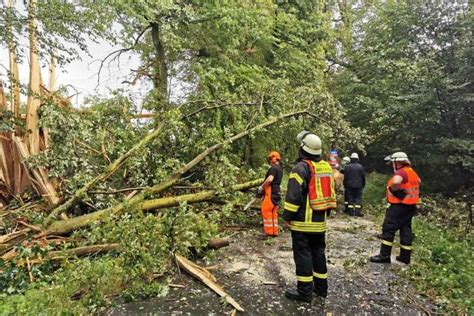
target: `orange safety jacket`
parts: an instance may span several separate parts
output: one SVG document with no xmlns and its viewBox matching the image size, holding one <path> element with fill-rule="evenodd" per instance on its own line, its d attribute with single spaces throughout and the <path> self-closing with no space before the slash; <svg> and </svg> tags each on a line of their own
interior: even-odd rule
<svg viewBox="0 0 474 316">
<path fill-rule="evenodd" d="M 407 166 L 402 168 L 407 174 L 409 180 L 405 183 L 401 183 L 400 186 L 407 194 L 404 199 L 400 199 L 395 196 L 391 193 L 389 189 L 393 183 L 393 177 L 389 180 L 387 185 L 386 192 L 386 198 L 388 203 L 395 204 L 400 204 L 415 205 L 420 203 L 420 194 L 419 189 L 420 183 L 420 179 L 416 172 L 410 167 Z"/>
<path fill-rule="evenodd" d="M 311 171 L 311 176 L 308 187 L 309 203 L 312 209 L 316 211 L 325 211 L 328 209 L 336 208 L 337 204 L 333 176 L 333 170 L 329 163 L 323 160 L 316 162 L 309 160 L 303 160 L 309 167 Z"/>
</svg>

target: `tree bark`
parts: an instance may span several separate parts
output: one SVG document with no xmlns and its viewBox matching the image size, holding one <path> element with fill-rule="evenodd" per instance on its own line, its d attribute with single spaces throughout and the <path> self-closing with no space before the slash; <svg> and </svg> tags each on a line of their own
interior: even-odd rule
<svg viewBox="0 0 474 316">
<path fill-rule="evenodd" d="M 166 62 L 166 54 L 164 45 L 162 41 L 161 36 L 160 27 L 158 23 L 154 22 L 151 25 L 151 33 L 153 44 L 155 49 L 156 57 L 156 61 L 155 70 L 156 74 L 154 78 L 154 84 L 155 88 L 159 91 L 163 99 L 166 103 L 168 100 L 168 70 Z"/>
<path fill-rule="evenodd" d="M 227 140 L 209 147 L 198 155 L 192 160 L 183 166 L 172 175 L 168 177 L 165 181 L 151 188 L 144 190 L 133 198 L 110 208 L 103 210 L 103 212 L 119 212 L 126 206 L 131 207 L 143 201 L 146 195 L 159 193 L 171 187 L 181 179 L 182 175 L 189 171 L 203 160 L 210 154 L 216 151 L 224 146 L 242 138 L 256 131 L 263 129 L 276 123 L 281 120 L 299 115 L 313 115 L 305 110 L 304 110 L 281 115 L 233 136 Z M 78 191 L 65 203 L 51 212 L 44 224 L 44 226 L 48 226 L 55 218 L 59 214 L 62 212 L 66 212 L 68 208 L 75 204 L 83 197 L 87 190 L 85 187 L 92 187 L 92 185 L 87 184 Z"/>
<path fill-rule="evenodd" d="M 123 203 L 117 206 L 76 217 L 67 220 L 57 221 L 51 224 L 44 233 L 42 233 L 36 237 L 41 237 L 49 235 L 59 235 L 66 234 L 77 229 L 87 227 L 93 223 L 104 219 L 112 215 L 122 213 L 124 209 Z M 193 194 L 189 194 L 178 196 L 167 197 L 140 202 L 142 204 L 136 204 L 138 209 L 145 211 L 151 211 L 159 209 L 177 206 L 182 202 L 193 203 L 197 203 L 209 200 L 218 195 L 217 190 L 209 190 Z M 232 186 L 226 190 L 231 192 L 248 189 L 259 185 L 262 181 L 261 179 L 252 181 Z M 130 204 L 128 209 L 131 209 Z"/>
<path fill-rule="evenodd" d="M 37 0 L 30 0 L 28 7 L 28 16 L 29 40 L 30 70 L 30 74 L 28 90 L 28 97 L 26 111 L 27 144 L 29 149 L 30 154 L 34 155 L 40 153 L 40 141 L 38 121 L 39 121 L 38 110 L 40 103 L 40 88 L 41 78 L 38 52 L 37 33 L 37 22 L 36 18 L 37 4 Z"/>
</svg>

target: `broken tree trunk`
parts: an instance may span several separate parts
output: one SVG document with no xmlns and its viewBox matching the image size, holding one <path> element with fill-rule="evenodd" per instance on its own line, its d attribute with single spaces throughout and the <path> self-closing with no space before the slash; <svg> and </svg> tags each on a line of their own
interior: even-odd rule
<svg viewBox="0 0 474 316">
<path fill-rule="evenodd" d="M 77 229 L 89 226 L 93 223 L 106 218 L 114 214 L 120 214 L 124 209 L 120 204 L 119 207 L 114 207 L 102 210 L 65 220 L 57 221 L 51 224 L 44 233 L 40 234 L 38 237 L 54 234 L 55 235 L 65 234 Z M 148 211 L 170 207 L 177 206 L 182 202 L 195 203 L 206 201 L 215 197 L 219 193 L 215 190 L 209 190 L 193 194 L 189 194 L 178 196 L 167 197 L 145 201 L 144 201 L 136 207 L 144 211 Z M 232 186 L 227 189 L 227 191 L 238 191 L 248 189 L 259 185 L 263 180 L 255 180 L 248 182 Z"/>
<path fill-rule="evenodd" d="M 11 100 L 10 98 L 11 108 L 13 113 L 16 118 L 20 118 L 20 88 L 19 73 L 17 61 L 16 46 L 14 42 L 13 35 L 13 29 L 12 22 L 10 18 L 8 18 L 7 23 L 8 24 L 7 31 L 7 43 L 9 55 L 10 74 L 11 90 Z M 14 4 L 14 0 L 6 0 L 5 6 L 12 8 Z M 16 131 L 19 132 L 19 127 L 17 127 Z"/>
<path fill-rule="evenodd" d="M 48 177 L 47 172 L 44 168 L 39 167 L 36 169 L 29 170 L 30 178 L 31 182 L 36 190 L 49 205 L 56 205 L 60 200 L 51 182 Z M 30 156 L 30 155 L 26 146 L 18 137 L 14 137 L 13 140 L 21 157 L 21 161 L 23 161 Z M 27 170 L 26 166 L 24 165 L 25 170 Z"/>
<path fill-rule="evenodd" d="M 117 159 L 107 167 L 105 171 L 101 174 L 90 181 L 86 184 L 64 203 L 58 207 L 53 210 L 47 218 L 45 222 L 46 226 L 52 222 L 56 217 L 58 215 L 66 211 L 86 196 L 88 191 L 96 184 L 101 181 L 105 180 L 112 175 L 133 155 L 154 139 L 159 135 L 164 126 L 163 122 L 157 129 L 148 135 L 142 140 L 134 146 L 126 153 Z"/>
<path fill-rule="evenodd" d="M 164 181 L 155 186 L 142 191 L 133 198 L 110 208 L 100 211 L 106 213 L 114 213 L 122 211 L 125 206 L 130 207 L 142 202 L 147 195 L 159 193 L 171 187 L 179 181 L 183 175 L 201 162 L 210 154 L 229 144 L 246 136 L 254 132 L 265 128 L 274 124 L 283 119 L 293 117 L 300 115 L 313 115 L 306 110 L 284 114 L 279 116 L 278 116 L 254 127 L 237 134 L 227 140 L 209 147 L 198 155 L 192 160 L 183 166 Z M 52 211 L 52 212 L 45 221 L 45 226 L 49 225 L 56 217 L 60 213 L 67 210 L 68 207 L 65 202 L 64 204 Z M 84 192 L 82 187 L 67 203 L 68 205 L 72 205 L 80 200 L 79 191 Z"/>
<path fill-rule="evenodd" d="M 187 272 L 192 276 L 201 281 L 215 292 L 221 297 L 225 299 L 227 303 L 228 303 L 232 306 L 237 310 L 243 312 L 244 310 L 230 295 L 226 293 L 220 285 L 216 283 L 215 277 L 213 275 L 213 279 L 209 277 L 209 274 L 212 275 L 210 272 L 203 268 L 197 265 L 185 258 L 181 256 L 176 254 L 175 257 L 177 263 L 178 263 L 179 267 L 183 269 Z M 206 273 L 202 271 L 208 272 Z"/>
<path fill-rule="evenodd" d="M 32 155 L 40 153 L 39 117 L 38 114 L 38 109 L 40 106 L 40 86 L 41 78 L 38 52 L 37 31 L 37 22 L 36 18 L 37 4 L 37 0 L 30 0 L 28 7 L 28 18 L 29 22 L 28 24 L 29 38 L 30 74 L 28 90 L 28 96 L 26 110 L 26 126 L 28 133 L 26 136 L 28 148 Z"/>
</svg>

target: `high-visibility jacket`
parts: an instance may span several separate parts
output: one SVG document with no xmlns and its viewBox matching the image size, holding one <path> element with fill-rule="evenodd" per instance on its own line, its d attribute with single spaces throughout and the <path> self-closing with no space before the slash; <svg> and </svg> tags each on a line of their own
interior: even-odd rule
<svg viewBox="0 0 474 316">
<path fill-rule="evenodd" d="M 327 162 L 322 160 L 316 161 L 309 161 L 300 160 L 294 167 L 289 177 L 287 193 L 285 199 L 283 217 L 285 221 L 290 222 L 290 227 L 292 231 L 307 233 L 325 233 L 326 229 L 326 210 L 336 207 L 336 200 L 333 175 L 331 166 Z"/>
<path fill-rule="evenodd" d="M 389 180 L 387 185 L 386 192 L 386 198 L 388 203 L 395 204 L 399 204 L 414 205 L 420 203 L 420 194 L 419 190 L 420 184 L 420 179 L 416 172 L 415 172 L 411 167 L 407 166 L 402 169 L 407 173 L 408 181 L 399 185 L 407 194 L 404 199 L 400 199 L 393 195 L 389 189 L 393 183 L 393 177 Z"/>
<path fill-rule="evenodd" d="M 324 211 L 332 208 L 336 208 L 336 196 L 335 191 L 333 170 L 330 164 L 323 160 L 316 162 L 309 160 L 304 160 L 308 165 L 311 171 L 311 177 L 309 183 L 309 188 L 308 192 L 309 196 L 309 203 L 312 209 L 316 211 Z"/>
</svg>

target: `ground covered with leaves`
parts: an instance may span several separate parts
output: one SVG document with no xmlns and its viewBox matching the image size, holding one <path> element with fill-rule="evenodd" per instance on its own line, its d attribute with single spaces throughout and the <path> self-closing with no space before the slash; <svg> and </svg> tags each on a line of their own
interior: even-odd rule
<svg viewBox="0 0 474 316">
<path fill-rule="evenodd" d="M 327 248 L 329 283 L 329 293 L 327 299 L 315 298 L 311 304 L 294 302 L 284 298 L 284 291 L 296 285 L 290 232 L 286 231 L 276 239 L 268 240 L 259 239 L 260 230 L 255 228 L 246 229 L 233 236 L 234 241 L 230 247 L 222 249 L 216 257 L 208 262 L 212 271 L 225 286 L 226 291 L 231 295 L 252 315 L 265 315 L 282 312 L 289 314 L 307 315 L 317 313 L 329 313 L 342 314 L 367 313 L 374 314 L 391 313 L 411 315 L 435 310 L 435 305 L 427 297 L 416 291 L 412 284 L 400 275 L 408 269 L 404 265 L 395 263 L 394 256 L 392 265 L 378 265 L 368 263 L 368 257 L 377 252 L 380 243 L 376 236 L 379 231 L 379 226 L 370 220 L 338 215 L 329 220 L 329 231 L 327 235 Z M 231 308 L 221 304 L 217 296 L 200 284 L 191 280 L 186 275 L 174 279 L 173 283 L 186 286 L 183 288 L 173 288 L 166 298 L 157 298 L 146 301 L 123 305 L 109 310 L 109 315 L 121 315 L 133 313 L 146 314 L 152 312 L 165 313 L 172 312 L 177 313 L 196 312 L 221 314 L 231 312 Z"/>
</svg>

